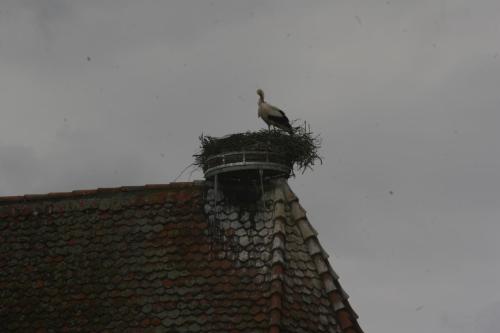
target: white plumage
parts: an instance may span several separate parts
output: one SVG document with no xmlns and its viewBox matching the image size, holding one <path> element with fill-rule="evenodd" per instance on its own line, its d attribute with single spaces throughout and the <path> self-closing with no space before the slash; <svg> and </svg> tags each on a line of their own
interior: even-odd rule
<svg viewBox="0 0 500 333">
<path fill-rule="evenodd" d="M 257 89 L 257 94 L 259 95 L 258 108 L 258 117 L 262 118 L 265 123 L 267 124 L 269 129 L 272 125 L 293 135 L 293 130 L 290 124 L 289 120 L 283 111 L 276 107 L 268 103 L 264 99 L 264 93 L 261 89 Z"/>
</svg>

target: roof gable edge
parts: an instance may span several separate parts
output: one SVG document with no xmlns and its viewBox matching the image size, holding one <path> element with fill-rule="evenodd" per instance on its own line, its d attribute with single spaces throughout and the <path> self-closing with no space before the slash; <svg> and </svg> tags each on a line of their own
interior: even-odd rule
<svg viewBox="0 0 500 333">
<path fill-rule="evenodd" d="M 314 262 L 317 271 L 321 279 L 324 288 L 328 295 L 337 319 L 337 323 L 339 332 L 364 333 L 356 320 L 358 317 L 348 302 L 348 295 L 342 288 L 338 280 L 339 278 L 328 261 L 328 255 L 321 245 L 317 237 L 317 232 L 313 227 L 307 218 L 305 209 L 300 205 L 298 197 L 294 194 L 287 182 L 283 183 L 283 192 L 291 208 L 292 219 L 297 223 L 299 229 L 307 245 L 307 249 Z"/>
</svg>

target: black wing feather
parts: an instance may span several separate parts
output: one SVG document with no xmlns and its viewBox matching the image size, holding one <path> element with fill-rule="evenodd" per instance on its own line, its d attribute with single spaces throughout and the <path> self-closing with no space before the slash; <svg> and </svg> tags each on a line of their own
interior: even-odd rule
<svg viewBox="0 0 500 333">
<path fill-rule="evenodd" d="M 289 122 L 289 120 L 283 113 L 283 117 L 268 116 L 269 120 L 270 120 L 274 123 L 278 124 L 288 129 L 290 128 L 291 130 L 291 126 Z"/>
<path fill-rule="evenodd" d="M 281 113 L 282 116 L 287 119 L 287 118 L 285 114 L 282 110 L 276 108 L 274 109 Z"/>
<path fill-rule="evenodd" d="M 272 121 L 276 123 L 283 124 L 289 124 L 289 121 L 287 117 L 286 116 L 282 117 L 271 116 L 271 115 L 267 117 Z"/>
</svg>

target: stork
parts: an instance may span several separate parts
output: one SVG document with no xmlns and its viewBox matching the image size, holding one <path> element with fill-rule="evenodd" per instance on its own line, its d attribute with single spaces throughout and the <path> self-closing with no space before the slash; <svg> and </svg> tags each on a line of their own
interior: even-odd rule
<svg viewBox="0 0 500 333">
<path fill-rule="evenodd" d="M 293 129 L 290 124 L 289 120 L 283 111 L 276 107 L 268 103 L 264 99 L 264 93 L 261 89 L 257 89 L 257 94 L 259 95 L 258 108 L 258 117 L 262 118 L 264 122 L 268 125 L 269 131 L 272 125 L 293 135 Z"/>
</svg>

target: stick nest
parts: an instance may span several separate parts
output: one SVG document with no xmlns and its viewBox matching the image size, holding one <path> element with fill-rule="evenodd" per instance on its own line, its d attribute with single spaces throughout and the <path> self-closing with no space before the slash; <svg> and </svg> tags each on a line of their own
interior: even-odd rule
<svg viewBox="0 0 500 333">
<path fill-rule="evenodd" d="M 290 135 L 279 130 L 270 130 L 265 129 L 255 132 L 235 133 L 220 138 L 203 135 L 199 136 L 200 142 L 200 152 L 194 155 L 195 159 L 194 165 L 206 170 L 207 168 L 206 164 L 207 158 L 218 154 L 241 151 L 265 151 L 282 154 L 288 165 L 294 169 L 303 173 L 307 169 L 311 169 L 318 162 L 322 163 L 322 160 L 318 153 L 321 146 L 321 139 L 319 135 L 314 135 L 305 123 L 304 126 L 294 127 L 294 134 Z"/>
</svg>

